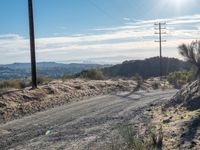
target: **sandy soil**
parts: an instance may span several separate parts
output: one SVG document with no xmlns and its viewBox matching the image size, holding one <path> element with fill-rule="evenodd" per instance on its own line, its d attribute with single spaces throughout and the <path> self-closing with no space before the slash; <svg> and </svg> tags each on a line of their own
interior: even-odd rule
<svg viewBox="0 0 200 150">
<path fill-rule="evenodd" d="M 20 150 L 26 149 L 27 150 L 47 149 L 56 150 L 62 149 L 71 150 L 82 150 L 89 149 L 93 150 L 104 144 L 112 139 L 112 134 L 117 126 L 120 124 L 129 124 L 138 125 L 141 121 L 141 116 L 145 114 L 143 114 L 143 110 L 146 106 L 148 108 L 151 103 L 155 103 L 165 101 L 172 97 L 176 92 L 176 90 L 158 90 L 154 91 L 133 93 L 123 93 L 110 95 L 100 96 L 82 101 L 57 107 L 43 112 L 36 113 L 33 115 L 17 120 L 12 121 L 5 124 L 0 124 L 0 149 L 5 150 L 11 149 Z M 51 128 L 50 134 L 46 135 L 44 134 Z"/>
</svg>

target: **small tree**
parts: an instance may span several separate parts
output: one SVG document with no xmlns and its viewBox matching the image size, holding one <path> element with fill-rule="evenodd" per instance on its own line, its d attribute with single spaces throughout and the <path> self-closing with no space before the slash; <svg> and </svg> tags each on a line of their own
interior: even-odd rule
<svg viewBox="0 0 200 150">
<path fill-rule="evenodd" d="M 193 42 L 189 45 L 183 44 L 178 47 L 180 53 L 185 59 L 196 67 L 196 71 L 195 76 L 196 79 L 200 79 L 200 41 L 195 41 Z"/>
</svg>

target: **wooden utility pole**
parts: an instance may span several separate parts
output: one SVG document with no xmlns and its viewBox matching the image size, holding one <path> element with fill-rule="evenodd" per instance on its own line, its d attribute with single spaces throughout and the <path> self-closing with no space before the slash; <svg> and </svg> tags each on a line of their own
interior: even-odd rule
<svg viewBox="0 0 200 150">
<path fill-rule="evenodd" d="M 28 4 L 29 16 L 29 26 L 30 38 L 30 42 L 31 58 L 31 63 L 32 79 L 32 87 L 33 89 L 37 88 L 37 80 L 36 65 L 35 47 L 35 42 L 34 27 L 34 22 L 33 9 L 33 5 L 32 0 L 28 0 Z"/>
<path fill-rule="evenodd" d="M 159 40 L 154 42 L 159 42 L 160 57 L 160 77 L 162 78 L 163 74 L 163 70 L 162 55 L 162 42 L 166 42 L 166 40 L 162 40 L 162 35 L 167 33 L 162 31 L 167 28 L 162 26 L 165 26 L 166 24 L 164 21 L 163 23 L 159 22 L 160 23 L 155 23 L 155 27 L 156 25 L 155 29 L 155 31 L 156 29 L 155 34 L 159 34 Z"/>
</svg>

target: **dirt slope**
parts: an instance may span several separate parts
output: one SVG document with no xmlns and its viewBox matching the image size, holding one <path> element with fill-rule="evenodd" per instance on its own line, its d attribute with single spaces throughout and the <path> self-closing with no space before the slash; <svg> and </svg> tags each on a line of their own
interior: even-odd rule
<svg viewBox="0 0 200 150">
<path fill-rule="evenodd" d="M 118 80 L 114 81 L 110 80 L 103 81 L 99 81 L 83 80 L 78 79 L 74 80 L 69 80 L 64 82 L 62 81 L 53 81 L 46 85 L 39 86 L 37 90 L 30 90 L 30 87 L 23 90 L 16 90 L 8 91 L 0 95 L 0 123 L 6 122 L 17 118 L 21 118 L 23 116 L 32 114 L 36 112 L 41 111 L 71 102 L 83 99 L 87 97 L 91 97 L 99 95 L 102 95 L 110 93 L 115 93 L 118 91 L 132 91 L 137 85 L 136 81 L 130 80 Z M 168 83 L 164 81 L 157 83 L 158 79 L 151 79 L 146 81 L 145 81 L 143 85 L 143 89 L 149 89 L 149 90 L 153 89 L 153 85 L 157 84 L 158 88 L 162 87 L 160 86 L 170 87 Z"/>
<path fill-rule="evenodd" d="M 0 149 L 5 150 L 12 149 L 19 150 L 24 149 L 28 150 L 45 149 L 52 150 L 56 149 L 75 150 L 94 150 L 99 148 L 103 145 L 105 145 L 111 141 L 113 137 L 112 135 L 120 124 L 131 124 L 134 126 L 138 126 L 141 121 L 144 107 L 149 107 L 150 104 L 153 103 L 165 101 L 171 97 L 175 94 L 176 90 L 167 90 L 165 91 L 159 90 L 155 91 L 132 93 L 125 93 L 101 96 L 61 106 L 43 112 L 35 113 L 35 114 L 18 120 L 14 120 L 5 124 L 0 124 Z M 49 128 L 52 128 L 52 132 L 46 136 L 45 134 Z"/>
<path fill-rule="evenodd" d="M 164 139 L 163 144 L 164 142 L 164 149 L 170 150 L 177 149 L 187 149 L 198 150 L 200 147 L 200 81 L 196 81 L 192 83 L 184 86 L 168 103 L 161 106 L 155 107 L 153 112 L 152 113 L 153 122 L 159 126 L 163 126 Z"/>
</svg>

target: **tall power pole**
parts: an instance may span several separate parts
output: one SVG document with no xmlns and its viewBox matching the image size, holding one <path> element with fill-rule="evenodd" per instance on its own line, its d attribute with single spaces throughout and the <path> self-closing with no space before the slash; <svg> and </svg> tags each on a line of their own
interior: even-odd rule
<svg viewBox="0 0 200 150">
<path fill-rule="evenodd" d="M 31 57 L 31 63 L 32 79 L 32 87 L 33 89 L 37 88 L 37 80 L 36 65 L 35 47 L 35 41 L 34 28 L 34 24 L 33 9 L 33 5 L 32 0 L 28 0 L 28 4 L 29 16 L 29 27 L 30 37 L 30 41 Z"/>
<path fill-rule="evenodd" d="M 162 31 L 166 29 L 166 22 L 158 22 L 160 23 L 155 23 L 155 34 L 159 34 L 159 40 L 154 41 L 157 42 L 159 42 L 160 58 L 160 77 L 164 76 L 163 75 L 163 70 L 162 55 L 162 43 L 167 41 L 165 40 L 163 40 L 162 37 L 163 34 L 165 34 L 167 33 Z"/>
</svg>

